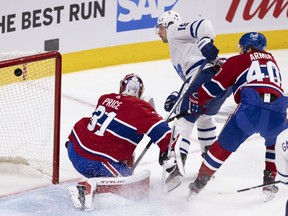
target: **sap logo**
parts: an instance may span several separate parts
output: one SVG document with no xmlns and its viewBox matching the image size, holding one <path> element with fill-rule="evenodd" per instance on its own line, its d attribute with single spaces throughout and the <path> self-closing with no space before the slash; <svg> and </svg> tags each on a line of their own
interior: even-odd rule
<svg viewBox="0 0 288 216">
<path fill-rule="evenodd" d="M 174 7 L 178 0 L 118 0 L 117 9 L 117 32 L 127 31 L 141 29 L 152 28 L 156 25 L 158 16 L 165 11 L 170 10 Z"/>
</svg>

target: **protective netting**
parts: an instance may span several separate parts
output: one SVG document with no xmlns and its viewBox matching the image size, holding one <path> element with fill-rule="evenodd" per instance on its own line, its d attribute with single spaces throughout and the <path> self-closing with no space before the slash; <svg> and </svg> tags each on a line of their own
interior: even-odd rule
<svg viewBox="0 0 288 216">
<path fill-rule="evenodd" d="M 54 119 L 55 97 L 55 83 L 56 63 L 55 58 L 44 59 L 40 56 L 31 62 L 27 62 L 23 63 L 22 60 L 30 56 L 35 54 L 35 51 L 30 53 L 9 53 L 5 59 L 17 58 L 8 66 L 2 67 L 0 62 L 0 99 L 1 103 L 0 108 L 0 161 L 16 163 L 20 163 L 28 165 L 41 173 L 51 176 L 53 175 L 53 159 L 54 137 Z M 0 57 L 3 59 L 3 53 Z"/>
</svg>

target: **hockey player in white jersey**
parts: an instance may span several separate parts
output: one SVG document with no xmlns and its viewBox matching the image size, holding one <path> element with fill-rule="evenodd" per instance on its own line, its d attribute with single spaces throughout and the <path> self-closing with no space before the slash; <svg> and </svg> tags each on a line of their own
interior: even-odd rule
<svg viewBox="0 0 288 216">
<path fill-rule="evenodd" d="M 275 149 L 275 163 L 277 168 L 278 178 L 280 181 L 288 186 L 288 129 L 286 129 L 278 135 L 276 142 Z M 286 206 L 286 212 L 285 216 L 288 216 L 288 201 L 287 199 Z"/>
<path fill-rule="evenodd" d="M 184 97 L 175 110 L 176 114 L 184 113 L 190 109 L 189 104 L 189 95 L 197 91 L 201 84 L 211 79 L 225 60 L 217 58 L 219 51 L 213 43 L 215 36 L 211 22 L 205 19 L 194 20 L 187 22 L 183 22 L 179 14 L 174 11 L 166 11 L 158 18 L 157 25 L 157 33 L 164 43 L 169 43 L 171 61 L 177 73 L 182 80 L 183 84 L 179 91 L 172 92 L 167 98 L 164 105 L 165 111 L 169 112 L 180 97 Z M 231 94 L 231 90 L 228 89 L 208 104 L 205 113 L 200 115 L 187 115 L 178 119 L 175 125 L 175 131 L 176 135 L 180 133 L 183 138 L 181 144 L 181 154 L 184 164 L 186 159 L 190 144 L 190 138 L 194 126 L 197 120 L 198 138 L 203 156 L 209 147 L 216 139 L 216 127 L 213 116 L 218 112 L 225 99 Z M 174 182 L 168 190 L 172 190 L 181 184 L 181 180 L 182 176 L 177 166 L 167 170 L 170 173 L 165 183 Z M 200 66 L 202 70 L 198 73 Z"/>
<path fill-rule="evenodd" d="M 275 162 L 277 169 L 278 175 L 278 179 L 283 183 L 288 185 L 288 129 L 286 129 L 278 135 L 275 147 Z"/>
</svg>

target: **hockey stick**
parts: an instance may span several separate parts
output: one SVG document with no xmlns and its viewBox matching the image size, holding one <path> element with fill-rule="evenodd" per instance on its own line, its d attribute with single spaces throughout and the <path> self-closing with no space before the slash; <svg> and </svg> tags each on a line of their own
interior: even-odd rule
<svg viewBox="0 0 288 216">
<path fill-rule="evenodd" d="M 146 153 L 148 149 L 149 149 L 153 142 L 152 141 L 151 139 L 144 149 L 140 155 L 134 163 L 132 169 L 131 167 L 132 173 L 135 169 L 137 165 L 138 167 L 138 165 L 140 161 Z M 187 111 L 181 113 L 174 116 L 167 120 L 168 123 L 173 121 L 174 119 L 178 119 L 185 116 L 189 114 L 189 113 L 188 109 Z"/>
<path fill-rule="evenodd" d="M 274 182 L 268 183 L 255 186 L 246 188 L 240 189 L 236 191 L 226 192 L 215 192 L 218 194 L 230 194 L 243 192 L 259 188 L 267 186 L 277 184 L 282 182 L 280 181 L 276 181 Z"/>
<path fill-rule="evenodd" d="M 134 163 L 132 167 L 131 168 L 132 173 L 133 173 L 135 169 L 138 165 L 141 160 L 144 156 L 152 144 L 153 142 L 154 141 L 150 140 L 139 156 L 135 162 Z"/>
<path fill-rule="evenodd" d="M 173 121 L 174 119 L 178 119 L 187 115 L 191 113 L 190 112 L 188 109 L 187 111 L 185 111 L 176 115 L 172 117 L 167 120 L 168 123 Z"/>
<path fill-rule="evenodd" d="M 166 176 L 166 170 L 171 167 L 168 164 L 168 160 L 167 160 L 166 161 L 165 160 L 163 165 L 162 180 L 162 191 L 164 191 L 165 182 Z M 169 158 L 170 153 L 171 151 L 173 139 L 173 137 L 175 130 L 175 124 L 173 124 L 171 135 L 168 148 L 167 158 Z"/>
<path fill-rule="evenodd" d="M 205 59 L 202 63 L 197 72 L 193 80 L 185 92 L 177 101 L 174 105 L 173 107 L 168 114 L 165 119 L 165 121 L 169 122 L 171 115 L 173 114 L 177 107 L 183 99 L 186 94 L 187 94 L 188 90 L 194 83 L 197 77 L 201 72 L 207 63 L 209 61 Z M 132 173 L 138 165 L 139 163 L 142 159 L 154 141 L 150 140 L 137 159 L 133 165 L 131 169 Z M 170 121 L 172 121 L 175 119 L 173 118 L 174 119 Z M 187 111 L 186 111 L 187 113 L 189 112 Z M 180 112 L 179 116 L 181 114 Z"/>
<path fill-rule="evenodd" d="M 255 186 L 251 187 L 238 190 L 236 191 L 238 192 L 242 192 L 258 188 L 267 186 L 277 184 L 282 182 L 280 181 L 276 181 L 274 182 L 268 183 Z"/>
</svg>

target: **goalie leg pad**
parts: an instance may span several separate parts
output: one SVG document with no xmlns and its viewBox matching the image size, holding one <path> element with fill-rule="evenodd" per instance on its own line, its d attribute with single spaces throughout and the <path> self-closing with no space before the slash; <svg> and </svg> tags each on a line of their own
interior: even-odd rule
<svg viewBox="0 0 288 216">
<path fill-rule="evenodd" d="M 169 160 L 165 163 L 163 167 L 166 173 L 166 170 L 169 174 L 169 175 L 166 180 L 163 178 L 166 178 L 166 174 L 164 175 L 162 175 L 162 185 L 164 181 L 165 183 L 167 193 L 168 192 L 170 192 L 175 189 L 181 184 L 182 180 L 183 177 L 185 173 L 184 166 L 185 161 L 187 156 L 186 154 L 181 154 L 180 151 L 180 144 L 182 141 L 182 137 L 183 136 L 179 135 L 173 151 L 170 153 L 172 154 L 170 160 Z M 173 160 L 173 166 L 171 168 L 171 164 L 172 164 L 170 161 Z M 167 163 L 170 162 L 170 164 Z"/>
<path fill-rule="evenodd" d="M 150 180 L 151 172 L 148 170 L 143 170 L 143 171 L 134 175 L 129 176 L 125 177 L 101 177 L 86 179 L 88 181 L 79 183 L 77 186 L 67 186 L 68 191 L 73 204 L 76 209 L 84 211 L 90 211 L 94 209 L 94 197 L 98 194 L 106 194 L 110 193 L 135 201 L 145 198 L 149 195 L 150 184 Z"/>
<path fill-rule="evenodd" d="M 77 187 L 78 186 L 67 186 L 68 191 L 73 204 L 76 209 L 80 210 L 84 210 L 84 203 L 80 198 L 79 200 L 80 194 L 80 193 Z M 83 195 L 82 197 L 84 197 Z"/>
<path fill-rule="evenodd" d="M 184 163 L 186 159 L 186 156 L 188 155 L 183 156 L 184 154 L 182 153 L 181 155 L 180 150 L 180 146 L 182 141 L 182 137 L 180 134 L 174 148 L 174 155 L 176 162 L 178 168 L 181 175 L 184 176 L 185 172 L 184 167 Z M 185 157 L 185 159 L 182 158 Z"/>
<path fill-rule="evenodd" d="M 179 167 L 175 165 L 174 169 L 169 175 L 165 181 L 166 187 L 167 192 L 170 192 L 175 189 L 181 184 L 183 175 L 180 172 L 178 168 Z"/>
<path fill-rule="evenodd" d="M 67 187 L 70 197 L 75 208 L 79 210 L 89 211 L 93 210 L 94 193 L 96 190 L 97 186 L 97 182 L 95 178 L 90 178 L 92 179 L 89 179 L 85 182 L 78 183 L 78 185 L 76 186 L 69 186 Z"/>
</svg>

